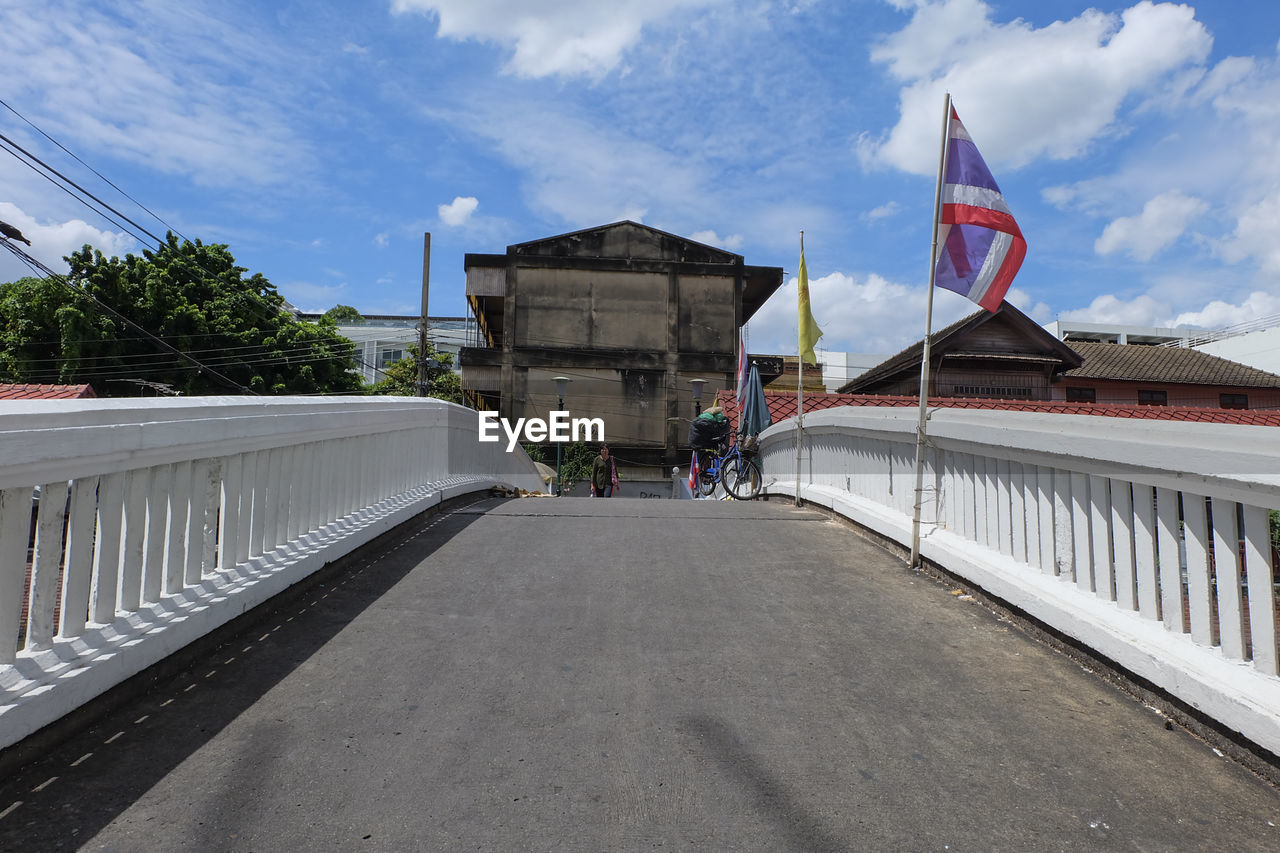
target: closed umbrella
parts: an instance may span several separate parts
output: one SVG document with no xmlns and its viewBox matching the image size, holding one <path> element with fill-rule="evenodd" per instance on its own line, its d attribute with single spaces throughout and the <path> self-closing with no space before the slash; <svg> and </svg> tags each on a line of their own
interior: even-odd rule
<svg viewBox="0 0 1280 853">
<path fill-rule="evenodd" d="M 741 410 L 739 424 L 739 434 L 745 436 L 757 435 L 773 424 L 756 364 L 752 364 L 744 392 L 744 402 Z"/>
<path fill-rule="evenodd" d="M 534 463 L 544 483 L 549 484 L 557 480 L 556 469 L 546 464 L 535 461 Z"/>
</svg>

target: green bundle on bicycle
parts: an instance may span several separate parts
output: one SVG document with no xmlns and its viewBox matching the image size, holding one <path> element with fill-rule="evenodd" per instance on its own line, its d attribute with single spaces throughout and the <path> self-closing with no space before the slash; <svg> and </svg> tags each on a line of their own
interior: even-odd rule
<svg viewBox="0 0 1280 853">
<path fill-rule="evenodd" d="M 698 457 L 699 472 L 696 489 L 703 496 L 711 495 L 718 484 L 723 484 L 726 491 L 735 498 L 747 501 L 758 496 L 763 480 L 753 437 L 730 443 L 731 424 L 718 407 L 712 407 L 690 423 L 690 443 Z"/>
</svg>

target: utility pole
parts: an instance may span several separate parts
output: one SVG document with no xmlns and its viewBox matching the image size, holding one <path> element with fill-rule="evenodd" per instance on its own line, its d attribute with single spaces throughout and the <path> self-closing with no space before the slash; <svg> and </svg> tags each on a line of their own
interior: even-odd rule
<svg viewBox="0 0 1280 853">
<path fill-rule="evenodd" d="M 423 397 L 428 396 L 428 366 L 427 362 L 428 348 L 428 304 L 431 237 L 430 232 L 424 232 L 420 323 L 419 330 L 418 355 L 417 396 Z"/>
</svg>

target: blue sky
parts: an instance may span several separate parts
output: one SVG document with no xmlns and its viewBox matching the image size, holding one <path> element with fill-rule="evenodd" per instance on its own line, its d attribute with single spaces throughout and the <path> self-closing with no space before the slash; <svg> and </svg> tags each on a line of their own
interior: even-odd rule
<svg viewBox="0 0 1280 853">
<path fill-rule="evenodd" d="M 367 313 L 417 312 L 423 231 L 433 234 L 431 314 L 465 313 L 463 255 L 627 218 L 739 252 L 752 264 L 782 266 L 789 282 L 750 324 L 753 351 L 795 352 L 797 239 L 804 229 L 814 313 L 826 333 L 819 349 L 892 353 L 921 335 L 942 94 L 948 90 L 1022 227 L 1030 249 L 1009 298 L 1037 318 L 1215 327 L 1280 313 L 1280 4 L 1267 0 L 1198 3 L 982 2 L 978 0 L 314 0 L 295 2 L 0 0 L 0 97 L 189 237 L 229 244 L 241 265 L 267 276 L 295 305 L 312 311 L 348 303 Z M 5 155 L 0 161 L 0 218 L 21 228 L 50 265 L 85 241 L 114 254 L 140 248 L 131 240 Z M 0 130 L 115 203 L 130 205 L 2 108 Z M 970 312 L 971 302 L 940 291 L 935 326 Z M 25 274 L 6 256 L 0 259 L 0 281 Z M 152 230 L 163 228 L 132 207 L 121 208 Z"/>
</svg>

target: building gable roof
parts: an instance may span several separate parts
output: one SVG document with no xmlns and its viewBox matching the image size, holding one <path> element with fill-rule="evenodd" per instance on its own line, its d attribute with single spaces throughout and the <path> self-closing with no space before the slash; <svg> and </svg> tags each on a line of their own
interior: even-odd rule
<svg viewBox="0 0 1280 853">
<path fill-rule="evenodd" d="M 742 264 L 743 256 L 672 234 L 632 221 L 627 220 L 509 246 L 508 254 L 531 256 L 601 258 L 639 260 L 672 261 L 711 264 Z"/>
<path fill-rule="evenodd" d="M 930 335 L 931 361 L 949 353 L 991 357 L 1001 354 L 995 351 L 970 351 L 966 344 L 975 340 L 977 331 L 989 323 L 1004 325 L 1023 346 L 1019 354 L 1038 359 L 1051 358 L 1069 367 L 1078 367 L 1082 361 L 1080 356 L 1008 302 L 1004 302 L 995 312 L 977 311 Z M 855 392 L 871 388 L 881 382 L 892 379 L 905 371 L 919 372 L 923 351 L 923 338 L 895 355 L 865 372 L 839 388 L 840 393 Z"/>
<path fill-rule="evenodd" d="M 1063 375 L 1070 378 L 1163 383 L 1196 384 L 1258 388 L 1280 388 L 1280 376 L 1190 348 L 1106 343 L 1080 341 L 1069 344 L 1085 359 L 1082 365 L 1067 371 Z"/>
</svg>

